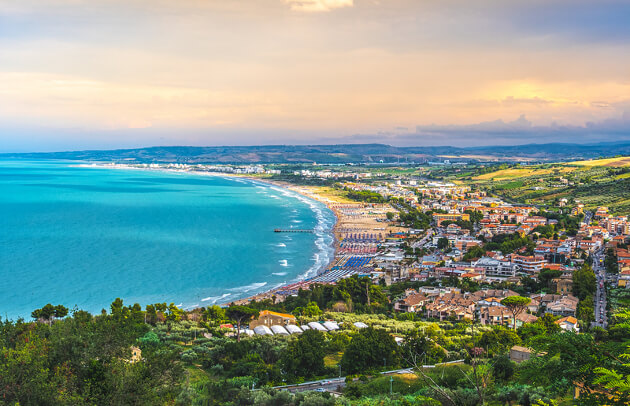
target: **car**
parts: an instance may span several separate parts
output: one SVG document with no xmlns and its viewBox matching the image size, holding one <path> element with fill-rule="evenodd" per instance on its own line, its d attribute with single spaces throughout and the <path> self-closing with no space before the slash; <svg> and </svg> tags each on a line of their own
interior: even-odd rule
<svg viewBox="0 0 630 406">
<path fill-rule="evenodd" d="M 324 388 L 316 388 L 315 391 L 318 392 L 326 392 L 326 389 Z"/>
</svg>

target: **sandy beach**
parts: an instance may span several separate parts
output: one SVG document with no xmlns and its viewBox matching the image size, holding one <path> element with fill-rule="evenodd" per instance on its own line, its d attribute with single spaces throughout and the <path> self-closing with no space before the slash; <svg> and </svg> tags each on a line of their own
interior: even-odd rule
<svg viewBox="0 0 630 406">
<path fill-rule="evenodd" d="M 152 168 L 142 167 L 126 164 L 96 164 L 78 164 L 77 166 L 174 172 L 189 173 L 208 176 L 217 176 L 229 178 L 238 178 L 266 184 L 285 189 L 322 203 L 334 213 L 336 221 L 332 229 L 334 240 L 334 254 L 332 260 L 320 270 L 317 276 L 325 275 L 331 268 L 344 263 L 352 252 L 341 252 L 341 243 L 348 235 L 371 234 L 377 239 L 382 240 L 388 233 L 398 231 L 395 227 L 389 227 L 385 220 L 387 212 L 392 212 L 396 210 L 388 204 L 371 204 L 354 201 L 347 198 L 338 190 L 329 187 L 319 186 L 303 186 L 256 176 L 226 173 L 166 168 Z M 274 299 L 281 302 L 288 292 L 294 292 L 301 288 L 305 288 L 314 281 L 312 277 L 304 280 L 295 281 L 279 287 L 244 298 L 229 302 L 217 303 L 217 305 L 226 306 L 232 303 L 237 304 L 246 304 L 253 300 Z M 375 243 L 373 250 L 376 250 Z"/>
<path fill-rule="evenodd" d="M 387 212 L 396 211 L 388 204 L 370 204 L 353 201 L 342 196 L 332 188 L 316 186 L 301 186 L 257 177 L 239 176 L 240 177 L 284 188 L 324 204 L 335 214 L 336 222 L 332 230 L 334 237 L 334 257 L 330 263 L 320 271 L 319 276 L 326 274 L 332 267 L 342 264 L 347 257 L 340 252 L 340 244 L 346 236 L 352 234 L 370 234 L 384 238 L 388 233 L 398 231 L 394 228 L 389 226 L 385 221 Z M 245 298 L 222 304 L 224 306 L 232 303 L 237 304 L 246 304 L 253 300 L 258 301 L 268 299 L 279 301 L 284 300 L 284 295 L 280 292 L 295 291 L 301 288 L 306 288 L 312 283 L 310 279 L 289 284 Z"/>
</svg>

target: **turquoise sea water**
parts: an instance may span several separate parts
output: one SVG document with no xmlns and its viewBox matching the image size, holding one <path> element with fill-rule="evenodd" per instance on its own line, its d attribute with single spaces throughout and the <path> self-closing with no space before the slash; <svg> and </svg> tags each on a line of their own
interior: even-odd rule
<svg viewBox="0 0 630 406">
<path fill-rule="evenodd" d="M 332 237 L 329 232 L 334 223 L 334 214 L 322 204 L 281 188 L 240 179 L 182 173 L 141 170 L 82 167 L 70 162 L 0 160 L 0 317 L 28 317 L 33 309 L 52 303 L 98 312 L 119 296 L 127 303 L 173 302 L 185 308 L 223 303 L 315 274 L 327 264 L 332 254 Z M 293 234 L 273 233 L 274 228 L 292 228 L 317 229 L 315 234 Z"/>
</svg>

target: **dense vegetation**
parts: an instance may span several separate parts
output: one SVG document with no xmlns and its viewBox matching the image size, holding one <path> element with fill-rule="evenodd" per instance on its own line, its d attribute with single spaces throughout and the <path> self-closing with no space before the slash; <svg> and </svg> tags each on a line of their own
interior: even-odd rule
<svg viewBox="0 0 630 406">
<path fill-rule="evenodd" d="M 38 322 L 6 321 L 0 322 L 0 404 L 43 405 L 91 405 L 110 404 L 163 405 L 262 404 L 326 405 L 341 404 L 432 404 L 473 405 L 481 402 L 499 404 L 514 402 L 532 404 L 570 399 L 575 382 L 595 391 L 581 396 L 577 402 L 586 405 L 600 404 L 603 398 L 602 385 L 617 392 L 610 404 L 625 404 L 629 398 L 613 375 L 627 376 L 630 367 L 616 360 L 628 350 L 626 344 L 630 338 L 630 325 L 623 313 L 614 314 L 610 330 L 596 328 L 585 334 L 562 332 L 551 315 L 543 315 L 534 323 L 524 325 L 515 331 L 502 327 L 481 327 L 468 321 L 431 322 L 418 320 L 414 314 L 392 314 L 391 301 L 411 283 L 394 284 L 385 289 L 357 276 L 340 281 L 336 286 L 320 285 L 309 291 L 303 291 L 283 303 L 253 302 L 251 306 L 211 307 L 188 312 L 164 303 L 146 306 L 144 310 L 138 305 L 125 306 L 119 298 L 113 302 L 108 313 L 93 315 L 77 309 L 66 315 L 63 306 L 48 305 L 33 312 Z M 244 337 L 239 341 L 221 326 L 229 321 L 246 324 L 262 308 L 290 311 L 299 316 L 300 322 L 335 319 L 342 329 L 331 334 L 309 330 L 298 336 L 268 336 Z M 343 396 L 335 399 L 326 393 L 291 394 L 267 389 L 271 386 L 340 375 L 347 376 Z M 591 267 L 585 266 L 574 274 L 574 294 L 584 301 L 592 296 L 595 287 Z M 417 374 L 396 375 L 392 378 L 379 377 L 379 371 L 419 366 L 459 360 L 453 365 L 417 370 Z M 519 364 L 512 363 L 505 355 L 514 344 L 533 348 L 537 356 Z M 466 290 L 475 290 L 481 287 L 471 280 L 465 285 L 457 278 L 442 280 L 444 285 L 457 285 Z M 547 287 L 557 271 L 545 270 L 535 283 Z M 625 290 L 611 292 L 611 301 L 629 301 Z M 360 321 L 371 327 L 358 330 L 353 324 Z M 394 341 L 394 336 L 403 339 L 401 346 Z"/>
</svg>

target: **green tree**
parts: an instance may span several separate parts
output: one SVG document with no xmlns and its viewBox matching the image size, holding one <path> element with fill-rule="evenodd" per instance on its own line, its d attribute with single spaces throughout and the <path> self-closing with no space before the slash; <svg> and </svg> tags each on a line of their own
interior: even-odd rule
<svg viewBox="0 0 630 406">
<path fill-rule="evenodd" d="M 208 307 L 205 312 L 205 317 L 210 320 L 220 323 L 226 319 L 226 310 L 217 305 L 213 305 L 213 306 Z"/>
<path fill-rule="evenodd" d="M 499 353 L 504 353 L 509 350 L 512 346 L 520 344 L 522 339 L 514 331 L 502 326 L 497 326 L 492 328 L 492 330 L 483 332 L 477 344 L 479 346 L 488 350 L 488 352 Z"/>
<path fill-rule="evenodd" d="M 502 355 L 495 358 L 492 366 L 493 372 L 493 376 L 497 379 L 501 381 L 506 382 L 512 378 L 515 369 L 514 364 L 507 355 Z"/>
<path fill-rule="evenodd" d="M 449 241 L 447 238 L 443 237 L 442 237 L 438 239 L 437 244 L 437 248 L 441 250 L 443 250 L 449 247 Z"/>
<path fill-rule="evenodd" d="M 44 320 L 49 324 L 56 318 L 61 318 L 65 317 L 68 313 L 68 309 L 62 305 L 58 305 L 54 306 L 50 303 L 39 309 L 34 310 L 31 314 L 33 318 L 38 320 L 40 319 Z"/>
<path fill-rule="evenodd" d="M 237 341 L 241 342 L 240 341 L 240 334 L 241 326 L 244 322 L 249 321 L 257 317 L 259 313 L 258 311 L 250 307 L 238 305 L 234 305 L 229 307 L 226 311 L 226 315 L 232 320 L 236 322 L 237 332 Z"/>
<path fill-rule="evenodd" d="M 485 255 L 485 251 L 482 247 L 478 246 L 472 246 L 466 253 L 463 258 L 464 261 L 470 261 L 478 259 L 484 256 Z"/>
<path fill-rule="evenodd" d="M 302 316 L 311 317 L 319 316 L 322 312 L 316 302 L 309 302 L 307 306 L 305 307 L 296 307 L 293 312 L 293 314 Z"/>
<path fill-rule="evenodd" d="M 388 366 L 393 367 L 397 362 L 397 345 L 391 335 L 384 330 L 370 327 L 361 330 L 358 334 L 354 336 L 351 342 L 348 346 L 342 357 L 341 363 L 343 370 L 352 373 L 363 372 L 367 370 L 383 366 Z"/>
<path fill-rule="evenodd" d="M 511 312 L 513 316 L 513 329 L 516 330 L 516 317 L 520 314 L 526 309 L 528 304 L 530 303 L 531 299 L 527 297 L 517 296 L 512 296 L 504 298 L 500 303 L 507 308 Z"/>
<path fill-rule="evenodd" d="M 559 278 L 562 274 L 562 270 L 553 270 L 545 268 L 539 272 L 537 279 L 539 284 L 541 288 L 546 289 L 551 289 L 551 281 L 555 278 Z"/>
<path fill-rule="evenodd" d="M 583 300 L 589 296 L 592 296 L 596 291 L 596 277 L 590 265 L 585 264 L 573 273 L 573 293 L 579 300 Z"/>
<path fill-rule="evenodd" d="M 323 333 L 315 330 L 307 330 L 297 338 L 289 342 L 288 346 L 281 362 L 285 371 L 292 376 L 309 378 L 317 375 L 321 375 L 325 370 L 324 360 L 326 343 Z"/>
<path fill-rule="evenodd" d="M 422 332 L 416 329 L 407 334 L 401 348 L 401 355 L 408 365 L 414 367 L 418 365 L 429 364 L 434 364 L 442 361 L 447 355 L 446 350 L 439 345 L 433 340 Z"/>
</svg>

